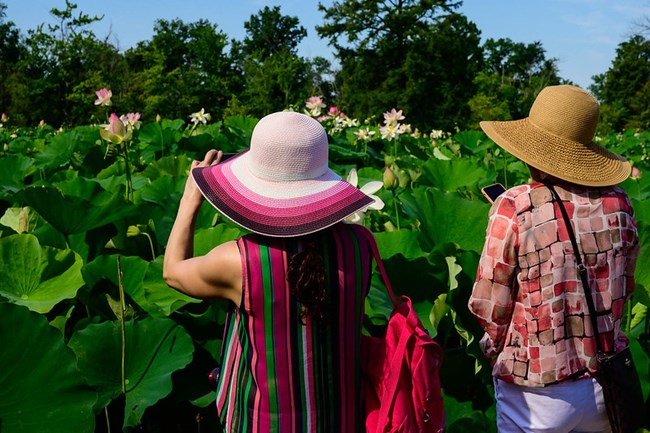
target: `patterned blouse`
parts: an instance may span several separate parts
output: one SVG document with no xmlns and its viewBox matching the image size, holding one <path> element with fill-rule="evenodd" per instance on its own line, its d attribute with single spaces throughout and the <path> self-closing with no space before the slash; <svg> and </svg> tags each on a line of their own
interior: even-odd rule
<svg viewBox="0 0 650 433">
<path fill-rule="evenodd" d="M 286 273 L 289 258 L 303 247 L 300 238 L 274 238 L 251 234 L 238 240 L 243 266 L 243 282 L 242 305 L 228 313 L 222 345 L 222 364 L 217 386 L 216 403 L 221 422 L 226 432 L 361 432 L 363 425 L 361 405 L 360 344 L 365 297 L 369 289 L 372 257 L 369 242 L 361 232 L 365 227 L 340 223 L 319 233 L 316 243 L 325 261 L 327 300 L 332 309 L 324 322 L 311 321 L 308 316 L 301 317 L 301 305 L 287 286 Z"/>
<path fill-rule="evenodd" d="M 577 270 L 573 250 L 560 209 L 553 201 L 549 189 L 541 183 L 513 187 L 499 197 L 490 210 L 486 239 L 469 304 L 470 309 L 486 332 L 481 342 L 482 350 L 493 362 L 493 376 L 508 382 L 526 386 L 544 386 L 570 378 L 577 378 L 596 371 L 596 345 L 582 286 Z M 597 321 L 603 347 L 607 352 L 615 350 L 626 339 L 620 328 L 625 303 L 634 290 L 634 273 L 639 246 L 636 224 L 629 198 L 620 187 L 589 188 L 557 184 L 556 189 L 571 219 L 588 276 L 597 315 Z"/>
</svg>

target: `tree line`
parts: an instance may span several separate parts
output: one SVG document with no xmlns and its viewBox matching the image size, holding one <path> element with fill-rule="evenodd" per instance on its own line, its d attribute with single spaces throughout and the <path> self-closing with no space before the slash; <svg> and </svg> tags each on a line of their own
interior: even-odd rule
<svg viewBox="0 0 650 433">
<path fill-rule="evenodd" d="M 57 24 L 41 25 L 23 34 L 7 16 L 5 3 L 0 2 L 0 108 L 8 125 L 31 126 L 43 121 L 55 127 L 78 125 L 104 121 L 92 103 L 96 90 L 108 87 L 113 93 L 113 110 L 121 113 L 139 112 L 145 120 L 158 116 L 183 119 L 202 108 L 216 118 L 240 114 L 260 117 L 269 112 L 304 105 L 304 101 L 315 94 L 352 117 L 362 119 L 377 118 L 381 113 L 394 107 L 404 110 L 412 126 L 424 130 L 475 129 L 481 119 L 506 120 L 525 117 L 537 93 L 545 86 L 570 82 L 559 76 L 556 58 L 547 58 L 541 42 L 523 43 L 505 39 L 486 39 L 482 44 L 478 27 L 457 11 L 461 1 L 441 0 L 401 0 L 397 7 L 388 0 L 335 1 L 328 7 L 318 4 L 324 18 L 316 33 L 328 42 L 338 63 L 336 68 L 324 57 L 305 58 L 298 54 L 298 46 L 308 33 L 296 17 L 284 15 L 280 6 L 265 7 L 244 23 L 245 37 L 241 40 L 232 39 L 207 19 L 186 23 L 179 19 L 155 21 L 152 38 L 122 52 L 108 38 L 98 38 L 90 28 L 103 18 L 78 11 L 75 3 L 65 0 L 65 8 L 50 10 Z M 595 77 L 591 90 L 601 102 L 602 128 L 608 131 L 634 128 L 648 129 L 650 96 L 650 42 L 639 32 L 620 45 L 609 70 Z"/>
</svg>

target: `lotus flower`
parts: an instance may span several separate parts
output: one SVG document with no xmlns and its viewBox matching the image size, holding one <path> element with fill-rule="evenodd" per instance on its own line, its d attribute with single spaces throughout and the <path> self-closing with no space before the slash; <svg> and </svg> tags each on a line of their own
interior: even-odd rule
<svg viewBox="0 0 650 433">
<path fill-rule="evenodd" d="M 309 114 L 313 117 L 319 117 L 321 114 L 321 109 L 326 107 L 321 97 L 317 96 L 311 96 L 305 103 L 307 110 L 308 108 Z"/>
<path fill-rule="evenodd" d="M 365 212 L 368 210 L 382 210 L 385 204 L 378 196 L 373 194 L 383 187 L 383 182 L 379 181 L 370 181 L 362 186 L 359 190 L 375 201 L 366 208 L 351 215 L 344 220 L 345 222 L 358 224 L 362 222 L 365 216 Z M 353 186 L 357 187 L 358 181 L 358 176 L 355 168 L 353 168 L 348 175 L 347 180 Z"/>
<path fill-rule="evenodd" d="M 127 130 L 124 124 L 116 114 L 112 113 L 109 118 L 109 124 L 104 126 L 104 128 L 100 130 L 100 135 L 103 139 L 112 143 L 120 145 L 126 140 L 130 139 L 131 132 Z"/>
<path fill-rule="evenodd" d="M 198 125 L 199 123 L 206 124 L 210 119 L 211 121 L 211 117 L 210 113 L 205 113 L 205 111 L 203 107 L 199 112 L 193 113 L 189 116 L 191 121 L 194 125 Z"/>
<path fill-rule="evenodd" d="M 95 92 L 97 98 L 94 103 L 96 105 L 107 106 L 111 106 L 112 104 L 111 97 L 112 99 L 112 91 L 105 88 L 103 88 Z"/>
<path fill-rule="evenodd" d="M 400 123 L 398 122 L 405 119 L 405 118 L 402 113 L 402 110 L 396 111 L 394 107 L 392 110 L 383 114 L 384 120 L 384 124 L 388 126 L 389 125 L 396 126 Z"/>
<path fill-rule="evenodd" d="M 128 128 L 135 128 L 137 129 L 140 125 L 141 124 L 140 117 L 141 117 L 140 113 L 136 112 L 137 113 L 128 113 L 125 115 L 120 116 L 120 119 L 124 125 Z"/>
</svg>

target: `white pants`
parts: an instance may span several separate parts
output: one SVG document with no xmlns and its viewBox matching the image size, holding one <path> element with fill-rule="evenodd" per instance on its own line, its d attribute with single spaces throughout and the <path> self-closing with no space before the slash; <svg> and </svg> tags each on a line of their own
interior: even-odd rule
<svg viewBox="0 0 650 433">
<path fill-rule="evenodd" d="M 592 378 L 587 378 L 575 381 L 567 381 L 541 388 L 520 386 L 495 379 L 494 384 L 496 401 L 497 425 L 499 433 L 521 432 L 560 433 L 567 432 L 598 432 L 607 433 L 611 431 L 607 415 L 601 386 Z"/>
</svg>

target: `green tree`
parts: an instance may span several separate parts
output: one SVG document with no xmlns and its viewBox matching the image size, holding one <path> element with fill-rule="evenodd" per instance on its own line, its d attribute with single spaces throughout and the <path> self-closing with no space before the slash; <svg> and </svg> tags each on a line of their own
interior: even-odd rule
<svg viewBox="0 0 650 433">
<path fill-rule="evenodd" d="M 232 94 L 239 91 L 234 78 L 235 74 L 227 50 L 227 36 L 214 25 L 203 19 L 189 24 L 177 19 L 172 21 L 162 20 L 156 21 L 153 40 L 139 43 L 136 47 L 127 51 L 125 55 L 132 74 L 129 82 L 127 107 L 132 111 L 140 111 L 146 119 L 159 115 L 167 117 L 187 119 L 188 115 L 203 108 L 214 116 L 221 116 Z"/>
<path fill-rule="evenodd" d="M 61 10 L 54 8 L 50 12 L 59 22 L 54 25 L 40 25 L 34 30 L 29 30 L 25 42 L 26 49 L 9 81 L 11 90 L 12 106 L 21 115 L 23 123 L 34 124 L 42 120 L 57 127 L 64 124 L 82 124 L 91 121 L 95 112 L 93 104 L 94 91 L 102 87 L 109 87 L 121 74 L 124 63 L 120 61 L 121 57 L 116 48 L 106 42 L 98 40 L 88 26 L 102 19 L 96 16 L 92 17 L 81 12 L 76 14 L 77 5 L 66 0 L 66 8 Z"/>
<path fill-rule="evenodd" d="M 397 2 L 377 0 L 357 0 L 353 1 L 336 1 L 328 8 L 319 3 L 319 8 L 324 14 L 324 25 L 316 27 L 320 36 L 326 38 L 335 49 L 342 68 L 336 75 L 338 105 L 349 114 L 362 118 L 368 118 L 393 107 L 404 110 L 410 122 L 422 129 L 427 128 L 448 129 L 462 122 L 466 103 L 473 93 L 472 79 L 481 62 L 479 30 L 462 15 L 453 13 L 460 3 L 443 0 L 404 0 Z"/>
<path fill-rule="evenodd" d="M 477 93 L 469 102 L 472 112 L 472 118 L 471 127 L 478 127 L 478 122 L 482 120 L 506 120 L 526 117 L 536 96 L 544 87 L 561 83 L 556 64 L 557 59 L 547 59 L 541 42 L 536 42 L 529 44 L 515 42 L 508 38 L 496 39 L 487 39 L 483 46 L 484 55 L 483 68 L 476 76 L 474 82 L 477 87 Z"/>
<path fill-rule="evenodd" d="M 243 91 L 238 102 L 242 105 L 245 112 L 259 117 L 271 112 L 287 108 L 293 104 L 300 103 L 313 93 L 323 94 L 329 88 L 320 75 L 329 69 L 329 63 L 324 58 L 317 58 L 312 61 L 299 56 L 297 52 L 298 45 L 307 35 L 306 29 L 300 25 L 297 17 L 282 15 L 279 5 L 272 8 L 266 6 L 245 22 L 246 36 L 241 42 L 233 41 L 233 56 L 245 80 Z"/>
<path fill-rule="evenodd" d="M 646 129 L 650 128 L 650 42 L 640 34 L 636 34 L 626 41 L 620 44 L 616 52 L 616 56 L 607 72 L 593 77 L 594 84 L 590 89 L 601 102 L 601 122 L 599 127 L 605 132 L 618 131 L 635 128 Z"/>
<path fill-rule="evenodd" d="M 7 6 L 4 3 L 0 3 L 0 109 L 3 112 L 9 112 L 11 117 L 14 117 L 12 100 L 12 96 L 7 83 L 12 82 L 11 77 L 15 72 L 16 66 L 20 60 L 25 54 L 25 48 L 22 42 L 20 33 L 13 22 L 6 20 L 6 10 Z"/>
</svg>

